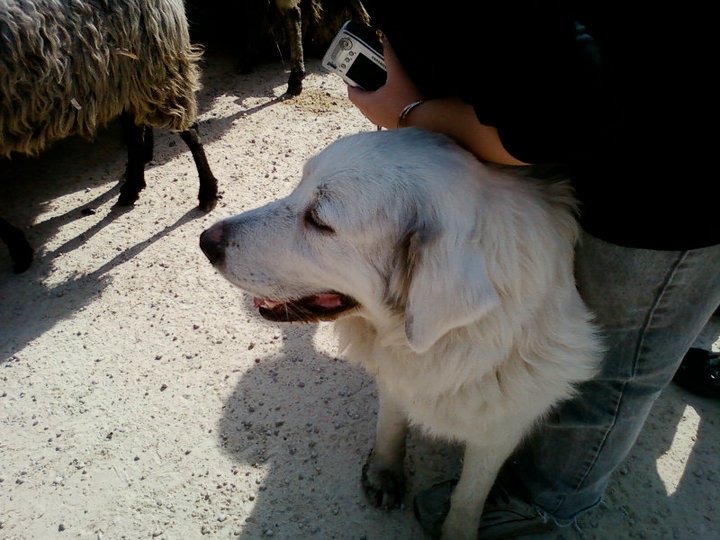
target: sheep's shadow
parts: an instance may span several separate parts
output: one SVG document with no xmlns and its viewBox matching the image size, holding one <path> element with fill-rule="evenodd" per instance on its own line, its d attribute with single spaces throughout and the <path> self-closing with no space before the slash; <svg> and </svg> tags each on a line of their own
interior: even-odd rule
<svg viewBox="0 0 720 540">
<path fill-rule="evenodd" d="M 175 223 L 111 257 L 96 271 L 83 273 L 68 267 L 56 269 L 56 261 L 84 244 L 132 209 L 113 207 L 108 213 L 104 207 L 118 195 L 118 184 L 112 180 L 113 172 L 124 170 L 123 147 L 120 124 L 113 124 L 99 131 L 95 142 L 87 141 L 79 137 L 73 137 L 60 141 L 38 157 L 19 156 L 15 159 L 0 161 L 0 212 L 18 225 L 39 221 L 27 230 L 27 237 L 36 252 L 34 264 L 22 275 L 12 275 L 9 255 L 4 245 L 0 245 L 0 332 L 0 360 L 5 362 L 21 352 L 27 344 L 57 324 L 96 300 L 109 284 L 108 272 L 118 265 L 129 260 L 152 243 L 196 217 L 195 213 L 189 212 Z M 73 236 L 56 247 L 48 248 L 49 243 L 63 227 L 72 224 Z M 71 202 L 56 202 L 58 197 L 72 198 Z M 57 212 L 56 208 L 71 208 Z M 132 212 L 144 212 L 141 208 Z"/>
<path fill-rule="evenodd" d="M 317 351 L 313 345 L 314 325 L 283 325 L 283 350 L 279 353 L 257 358 L 252 368 L 245 372 L 224 407 L 224 413 L 219 422 L 219 442 L 222 448 L 252 472 L 246 473 L 246 484 L 238 495 L 252 502 L 252 514 L 246 517 L 241 538 L 259 538 L 271 531 L 276 538 L 347 538 L 349 525 L 355 538 L 419 538 L 422 534 L 412 514 L 412 493 L 448 476 L 459 461 L 458 449 L 444 443 L 432 441 L 412 430 L 409 441 L 406 469 L 409 474 L 407 501 L 403 509 L 390 512 L 378 510 L 367 503 L 360 487 L 360 470 L 373 444 L 377 399 L 373 380 L 360 369 Z"/>
<path fill-rule="evenodd" d="M 98 298 L 109 283 L 108 274 L 115 268 L 130 261 L 156 242 L 189 223 L 206 215 L 199 210 L 193 209 L 188 211 L 173 223 L 158 230 L 152 236 L 124 249 L 92 272 L 72 276 L 57 285 L 49 286 L 43 283 L 42 277 L 49 265 L 49 261 L 58 255 L 62 248 L 42 254 L 36 264 L 20 276 L 11 276 L 6 280 L 0 279 L 0 305 L 5 307 L 0 312 L 0 364 L 10 359 L 27 344 L 60 321 L 75 313 Z M 88 235 L 95 234 L 113 220 L 115 215 L 111 213 L 89 230 Z"/>
<path fill-rule="evenodd" d="M 120 177 L 124 168 L 126 156 L 119 122 L 114 122 L 99 130 L 94 140 L 89 141 L 77 136 L 58 141 L 37 156 L 13 155 L 11 159 L 0 159 L 0 213 L 17 226 L 25 230 L 32 245 L 36 248 L 60 227 L 78 219 L 86 217 L 91 209 L 108 201 L 118 193 L 117 186 L 112 187 L 95 199 L 86 201 L 79 207 L 34 226 L 29 227 L 46 208 L 54 206 L 53 200 L 64 195 L 73 194 L 106 185 L 109 177 Z M 0 250 L 0 257 L 4 256 L 4 245 Z"/>
<path fill-rule="evenodd" d="M 102 220 L 51 252 L 46 252 L 44 246 L 62 227 L 79 220 L 92 220 L 98 208 L 117 199 L 124 177 L 124 171 L 127 154 L 122 138 L 120 122 L 116 121 L 99 130 L 92 142 L 76 136 L 59 141 L 38 156 L 14 156 L 9 160 L 0 160 L 0 214 L 25 231 L 30 243 L 36 251 L 35 266 L 41 261 L 50 262 L 60 253 L 67 253 L 78 247 L 116 219 L 135 208 L 114 206 Z M 66 211 L 38 221 L 38 216 L 48 209 L 54 209 L 56 198 L 72 195 L 78 201 Z M 0 246 L 0 272 L 11 265 L 5 262 L 6 253 L 5 246 Z M 101 189 L 105 190 L 91 198 L 84 199 L 81 193 Z M 188 205 L 196 205 L 195 192 L 187 193 Z M 150 173 L 147 177 L 148 182 L 154 181 Z M 140 200 L 141 204 L 144 195 L 141 191 Z"/>
</svg>

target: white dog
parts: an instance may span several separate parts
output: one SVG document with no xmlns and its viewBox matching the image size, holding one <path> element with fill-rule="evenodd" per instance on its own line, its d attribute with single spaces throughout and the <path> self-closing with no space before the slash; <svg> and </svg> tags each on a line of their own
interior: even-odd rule
<svg viewBox="0 0 720 540">
<path fill-rule="evenodd" d="M 346 356 L 376 376 L 379 398 L 376 442 L 363 471 L 363 485 L 372 503 L 386 508 L 398 505 L 402 499 L 405 438 L 409 421 L 435 436 L 465 443 L 462 475 L 452 494 L 450 511 L 443 525 L 443 539 L 475 538 L 484 502 L 503 462 L 533 425 L 554 405 L 573 394 L 573 384 L 593 376 L 601 348 L 590 315 L 577 292 L 573 276 L 573 251 L 577 233 L 572 193 L 565 183 L 542 183 L 485 166 L 446 137 L 412 128 L 352 135 L 338 140 L 306 163 L 300 184 L 288 197 L 217 223 L 201 235 L 200 246 L 217 269 L 231 282 L 253 295 L 261 316 L 274 321 L 334 321 Z"/>
</svg>

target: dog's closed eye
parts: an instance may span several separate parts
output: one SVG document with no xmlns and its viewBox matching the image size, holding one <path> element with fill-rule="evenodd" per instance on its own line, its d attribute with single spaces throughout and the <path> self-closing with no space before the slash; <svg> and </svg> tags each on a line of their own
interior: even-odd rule
<svg viewBox="0 0 720 540">
<path fill-rule="evenodd" d="M 311 228 L 324 233 L 332 234 L 336 233 L 334 229 L 319 218 L 315 207 L 306 209 L 304 216 L 304 222 L 307 227 Z"/>
</svg>

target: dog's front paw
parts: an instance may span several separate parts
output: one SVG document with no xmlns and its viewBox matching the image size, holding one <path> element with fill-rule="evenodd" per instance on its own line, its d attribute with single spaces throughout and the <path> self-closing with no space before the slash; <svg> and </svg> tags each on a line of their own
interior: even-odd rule
<svg viewBox="0 0 720 540">
<path fill-rule="evenodd" d="M 372 451 L 362 469 L 362 474 L 361 478 L 362 486 L 366 496 L 371 504 L 384 510 L 389 510 L 400 507 L 402 503 L 405 489 L 405 481 L 402 469 L 384 467 L 374 462 Z"/>
</svg>

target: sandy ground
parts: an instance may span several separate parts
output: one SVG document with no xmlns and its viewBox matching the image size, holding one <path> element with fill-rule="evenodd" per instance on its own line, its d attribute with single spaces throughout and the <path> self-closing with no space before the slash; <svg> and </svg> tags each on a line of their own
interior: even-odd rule
<svg viewBox="0 0 720 540">
<path fill-rule="evenodd" d="M 222 202 L 208 215 L 196 210 L 197 175 L 189 154 L 177 134 L 157 132 L 155 157 L 146 172 L 148 186 L 133 210 L 113 207 L 126 160 L 117 124 L 100 132 L 95 142 L 64 140 L 38 158 L 0 161 L 0 213 L 25 228 L 38 253 L 34 266 L 23 275 L 12 275 L 6 250 L 0 245 L 0 539 L 52 539 L 232 538 L 405 539 L 422 538 L 409 505 L 413 493 L 457 471 L 458 449 L 412 432 L 407 466 L 410 474 L 408 503 L 404 510 L 386 514 L 365 504 L 359 485 L 360 468 L 371 446 L 377 400 L 371 379 L 338 359 L 330 325 L 281 326 L 261 320 L 245 297 L 216 274 L 197 247 L 200 232 L 217 220 L 280 197 L 294 188 L 304 161 L 341 135 L 374 128 L 347 103 L 343 84 L 311 59 L 303 95 L 282 102 L 288 72 L 280 62 L 265 65 L 252 75 L 236 75 L 232 58 L 208 55 L 201 98 L 201 131 L 208 157 L 221 186 Z M 581 520 L 582 532 L 564 532 L 562 538 L 618 539 L 629 538 L 720 539 L 719 503 L 720 404 L 670 386 L 661 397 L 634 451 L 615 477 L 603 505 Z M 717 323 L 702 340 L 708 347 L 717 337 Z"/>
</svg>

